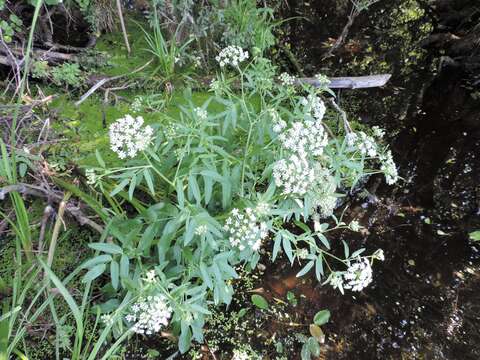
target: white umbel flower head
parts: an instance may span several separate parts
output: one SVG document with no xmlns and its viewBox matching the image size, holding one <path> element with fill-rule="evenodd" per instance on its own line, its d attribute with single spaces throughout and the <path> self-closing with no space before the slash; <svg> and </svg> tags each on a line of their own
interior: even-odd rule
<svg viewBox="0 0 480 360">
<path fill-rule="evenodd" d="M 279 76 L 279 79 L 282 85 L 285 86 L 293 86 L 295 83 L 296 78 L 293 76 L 285 72 Z"/>
<path fill-rule="evenodd" d="M 204 121 L 202 120 L 207 120 L 208 116 L 208 112 L 204 109 L 200 107 L 198 107 L 194 109 L 194 112 L 198 119 Z"/>
<path fill-rule="evenodd" d="M 358 258 L 357 261 L 350 265 L 346 272 L 343 274 L 344 280 L 343 288 L 350 289 L 353 291 L 361 291 L 371 283 L 372 279 L 372 270 L 370 262 L 367 258 Z"/>
<path fill-rule="evenodd" d="M 301 196 L 307 193 L 314 182 L 316 178 L 314 169 L 312 168 L 307 160 L 294 154 L 289 157 L 290 158 L 280 160 L 275 163 L 273 170 L 273 175 L 276 185 L 283 188 L 283 194 L 288 195 L 292 194 Z"/>
<path fill-rule="evenodd" d="M 318 96 L 311 94 L 310 94 L 306 97 L 301 97 L 300 102 L 304 107 L 305 112 L 309 114 L 315 118 L 316 120 L 320 121 L 322 120 L 324 116 L 326 111 L 326 107 L 324 103 Z"/>
<path fill-rule="evenodd" d="M 384 173 L 387 184 L 391 185 L 395 184 L 398 180 L 398 171 L 391 152 L 389 149 L 385 154 L 380 156 L 381 166 L 381 171 Z"/>
<path fill-rule="evenodd" d="M 303 122 L 298 121 L 294 122 L 290 128 L 278 136 L 284 148 L 289 150 L 301 157 L 314 156 L 318 156 L 322 155 L 324 147 L 328 144 L 328 136 L 321 122 L 319 121 L 313 121 L 307 120 Z"/>
<path fill-rule="evenodd" d="M 223 49 L 215 58 L 222 68 L 228 65 L 234 67 L 238 67 L 241 63 L 249 58 L 249 54 L 248 51 L 244 51 L 241 47 L 232 45 Z"/>
<path fill-rule="evenodd" d="M 127 114 L 124 118 L 119 119 L 110 125 L 109 132 L 111 150 L 118 154 L 120 159 L 131 158 L 135 157 L 139 151 L 145 150 L 151 142 L 153 138 L 153 128 L 148 125 L 143 127 L 144 121 L 141 116 L 135 118 Z"/>
<path fill-rule="evenodd" d="M 163 328 L 168 325 L 172 312 L 171 308 L 167 303 L 165 297 L 161 295 L 156 295 L 154 296 L 149 296 L 145 298 L 140 298 L 138 302 L 131 307 L 131 312 L 125 318 L 129 323 L 133 323 L 132 329 L 135 333 L 150 335 L 158 332 Z"/>
<path fill-rule="evenodd" d="M 257 252 L 260 249 L 262 242 L 268 235 L 268 230 L 266 225 L 264 222 L 258 221 L 257 216 L 251 208 L 246 208 L 244 212 L 241 212 L 236 208 L 232 210 L 230 217 L 226 221 L 224 227 L 229 236 L 229 240 L 232 247 L 237 248 L 241 251 L 246 249 L 250 249 Z"/>
</svg>

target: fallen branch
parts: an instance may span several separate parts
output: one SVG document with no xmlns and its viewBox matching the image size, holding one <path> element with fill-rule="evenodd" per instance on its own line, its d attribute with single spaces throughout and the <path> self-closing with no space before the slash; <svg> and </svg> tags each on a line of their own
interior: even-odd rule
<svg viewBox="0 0 480 360">
<path fill-rule="evenodd" d="M 376 75 L 372 75 L 353 77 L 335 77 L 329 78 L 330 82 L 328 85 L 329 88 L 334 89 L 351 89 L 368 88 L 379 87 L 383 86 L 388 82 L 391 77 L 391 74 L 380 74 Z M 298 85 L 305 84 L 309 84 L 313 86 L 318 87 L 324 86 L 324 83 L 320 82 L 315 78 L 297 78 L 295 84 Z"/>
<path fill-rule="evenodd" d="M 0 188 L 0 201 L 5 199 L 6 195 L 12 192 L 17 192 L 21 194 L 44 198 L 59 204 L 63 201 L 63 192 L 55 192 L 39 186 L 32 185 L 21 183 L 13 185 L 10 185 Z M 100 233 L 103 233 L 104 227 L 90 219 L 80 208 L 80 202 L 76 205 L 72 200 L 65 203 L 65 209 L 81 226 L 86 225 L 90 227 L 94 230 Z"/>
<path fill-rule="evenodd" d="M 108 82 L 114 81 L 133 74 L 143 70 L 145 68 L 152 63 L 153 59 L 140 67 L 129 73 L 116 76 L 112 77 L 105 77 L 101 79 L 95 84 L 83 95 L 81 97 L 76 103 L 75 101 L 75 106 L 79 106 L 82 103 L 98 89 Z"/>
</svg>

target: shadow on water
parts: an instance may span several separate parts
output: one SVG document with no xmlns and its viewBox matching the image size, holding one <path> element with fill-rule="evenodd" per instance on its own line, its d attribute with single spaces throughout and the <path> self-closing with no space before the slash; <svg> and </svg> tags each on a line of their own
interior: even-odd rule
<svg viewBox="0 0 480 360">
<path fill-rule="evenodd" d="M 412 0 L 382 1 L 360 16 L 351 31 L 349 39 L 336 57 L 325 62 L 319 61 L 323 46 L 334 31 L 340 34 L 349 4 L 333 1 L 290 1 L 289 16 L 300 15 L 309 18 L 290 23 L 290 35 L 286 41 L 297 45 L 297 54 L 301 62 L 310 65 L 304 68 L 312 74 L 319 72 L 347 75 L 386 72 L 393 73 L 392 81 L 383 89 L 359 90 L 344 92 L 340 96 L 347 110 L 360 115 L 360 122 L 384 127 L 404 181 L 394 189 L 384 186 L 380 178 L 370 179 L 367 188 L 371 192 L 370 201 L 354 198 L 347 217 L 358 219 L 368 230 L 364 235 L 353 235 L 349 232 L 342 233 L 332 242 L 348 241 L 353 249 L 365 246 L 370 251 L 380 248 L 385 250 L 386 262 L 374 265 L 374 283 L 362 293 L 349 293 L 344 296 L 329 288 L 319 286 L 316 280 L 301 282 L 288 267 L 267 269 L 263 285 L 275 296 L 283 298 L 289 289 L 302 298 L 297 308 L 307 322 L 320 309 L 329 308 L 332 314 L 332 321 L 324 327 L 327 339 L 322 349 L 321 359 L 480 359 L 480 247 L 468 239 L 468 233 L 480 228 L 480 98 L 472 60 L 475 50 L 462 57 L 457 52 L 450 56 L 448 45 L 436 44 L 430 47 L 431 34 L 437 34 L 447 26 L 449 31 L 468 34 L 466 17 L 455 20 L 456 11 L 466 13 L 474 1 L 443 1 L 441 6 L 431 7 L 425 2 Z M 445 11 L 444 3 L 451 3 L 451 12 Z M 480 20 L 470 17 L 471 27 Z"/>
</svg>

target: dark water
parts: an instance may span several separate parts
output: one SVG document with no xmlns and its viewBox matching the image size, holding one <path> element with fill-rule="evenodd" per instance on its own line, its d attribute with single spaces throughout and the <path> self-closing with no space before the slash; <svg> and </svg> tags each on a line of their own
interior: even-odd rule
<svg viewBox="0 0 480 360">
<path fill-rule="evenodd" d="M 340 1 L 291 1 L 290 15 L 298 14 L 309 18 L 291 24 L 289 42 L 296 45 L 297 52 L 308 73 L 325 72 L 344 75 L 359 75 L 388 72 L 393 74 L 392 81 L 383 89 L 344 91 L 340 96 L 345 107 L 358 113 L 362 122 L 386 128 L 395 159 L 405 180 L 394 188 L 384 186 L 380 179 L 371 179 L 367 187 L 371 194 L 370 201 L 356 198 L 348 214 L 368 228 L 368 234 L 354 236 L 350 233 L 339 234 L 338 238 L 349 242 L 351 248 L 384 249 L 387 261 L 374 267 L 374 283 L 361 294 L 341 296 L 338 292 L 319 286 L 316 282 L 298 283 L 292 270 L 272 268 L 263 285 L 277 296 L 283 296 L 288 289 L 303 296 L 300 305 L 303 319 L 310 319 L 318 309 L 328 308 L 332 313 L 332 321 L 324 327 L 326 337 L 321 359 L 480 359 L 480 247 L 468 239 L 468 233 L 480 228 L 480 103 L 475 94 L 475 73 L 461 61 L 476 55 L 474 50 L 453 66 L 444 58 L 448 53 L 421 47 L 421 41 L 444 26 L 446 15 L 454 17 L 455 13 L 437 12 L 422 1 L 382 1 L 360 16 L 351 31 L 347 43 L 332 60 L 319 61 L 323 45 L 332 34 L 339 34 L 345 22 L 346 7 L 339 5 Z M 468 1 L 453 2 L 459 10 L 468 6 Z M 457 26 L 466 26 L 466 17 Z"/>
</svg>

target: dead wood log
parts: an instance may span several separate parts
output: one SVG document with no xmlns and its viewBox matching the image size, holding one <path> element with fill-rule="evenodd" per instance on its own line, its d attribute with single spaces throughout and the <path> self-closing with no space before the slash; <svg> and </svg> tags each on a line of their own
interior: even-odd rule
<svg viewBox="0 0 480 360">
<path fill-rule="evenodd" d="M 328 85 L 329 88 L 334 89 L 351 89 L 368 88 L 379 87 L 383 86 L 388 82 L 391 77 L 391 74 L 380 74 L 376 75 L 372 75 L 353 77 L 335 77 L 329 78 L 330 82 Z M 295 84 L 298 85 L 305 84 L 309 84 L 316 87 L 321 87 L 323 84 L 315 78 L 297 78 Z"/>
</svg>

